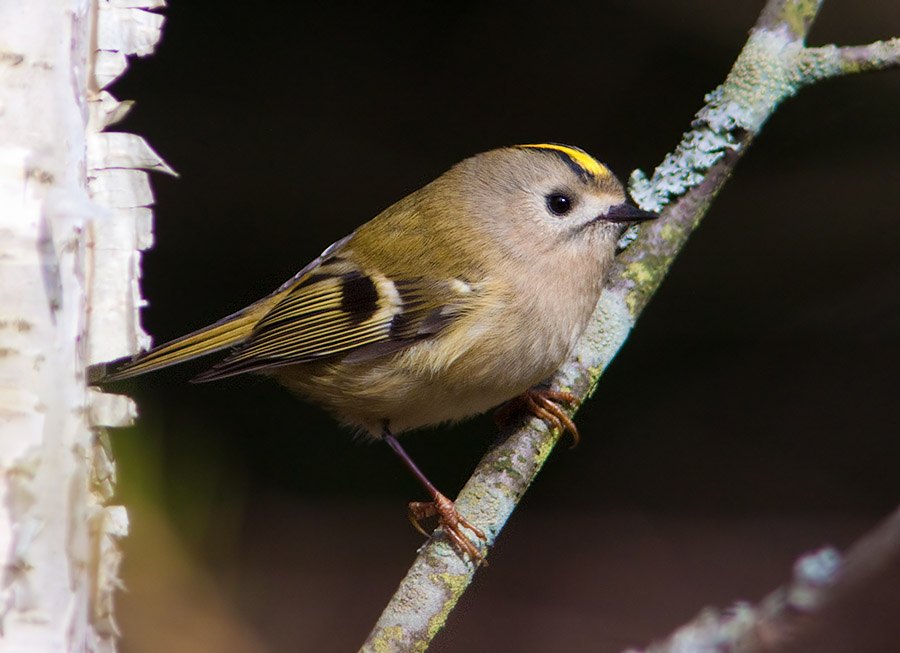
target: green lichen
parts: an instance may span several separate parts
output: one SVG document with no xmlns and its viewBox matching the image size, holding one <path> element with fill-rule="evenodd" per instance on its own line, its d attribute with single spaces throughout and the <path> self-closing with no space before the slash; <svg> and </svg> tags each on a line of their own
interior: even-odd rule
<svg viewBox="0 0 900 653">
<path fill-rule="evenodd" d="M 666 223 L 660 231 L 659 235 L 662 239 L 667 241 L 678 240 L 683 236 L 683 231 L 671 223 Z"/>
<path fill-rule="evenodd" d="M 468 586 L 469 578 L 469 574 L 455 574 L 443 572 L 439 574 L 431 575 L 430 578 L 433 582 L 440 582 L 449 590 L 452 595 L 457 595 Z"/>
<path fill-rule="evenodd" d="M 822 0 L 793 0 L 793 2 L 787 2 L 782 5 L 780 13 L 778 17 L 787 27 L 793 35 L 798 38 L 804 38 L 808 30 L 809 25 L 815 17 Z"/>
<path fill-rule="evenodd" d="M 641 285 L 645 284 L 652 280 L 654 276 L 653 272 L 648 268 L 644 261 L 637 261 L 630 264 L 626 270 L 626 277 Z"/>
<path fill-rule="evenodd" d="M 499 472 L 507 475 L 516 481 L 520 481 L 523 477 L 516 464 L 509 455 L 503 455 L 494 460 L 491 466 L 492 471 L 496 473 Z M 519 455 L 519 459 L 523 461 L 525 460 L 524 456 Z"/>
<path fill-rule="evenodd" d="M 536 439 L 535 457 L 539 461 L 538 468 L 548 458 L 560 435 L 555 435 L 549 432 L 545 436 Z"/>
<path fill-rule="evenodd" d="M 451 598 L 444 602 L 440 610 L 428 621 L 427 634 L 423 642 L 417 642 L 415 650 L 420 651 L 426 650 L 430 642 L 434 637 L 444 626 L 450 613 L 455 606 L 458 598 L 466 589 L 471 581 L 471 573 L 455 574 L 445 572 L 431 575 L 428 578 L 435 584 L 441 584 L 445 586 Z"/>
<path fill-rule="evenodd" d="M 401 626 L 397 625 L 383 629 L 380 635 L 373 642 L 373 650 L 377 653 L 390 653 L 398 649 L 398 646 L 402 643 L 403 635 L 403 631 Z"/>
<path fill-rule="evenodd" d="M 625 300 L 630 314 L 634 320 L 649 300 L 650 296 L 660 284 L 667 272 L 675 255 L 657 255 L 646 253 L 642 258 L 629 264 L 623 272 L 623 276 L 634 284 L 627 292 Z"/>
</svg>

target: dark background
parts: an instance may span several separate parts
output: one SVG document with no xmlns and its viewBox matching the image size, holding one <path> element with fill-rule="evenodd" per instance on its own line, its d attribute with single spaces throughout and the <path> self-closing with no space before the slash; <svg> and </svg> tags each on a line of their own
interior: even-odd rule
<svg viewBox="0 0 900 653">
<path fill-rule="evenodd" d="M 786 579 L 796 556 L 827 544 L 845 547 L 898 504 L 900 327 L 898 188 L 900 184 L 900 70 L 835 80 L 805 90 L 778 110 L 706 217 L 579 418 L 583 444 L 556 452 L 512 519 L 432 651 L 617 651 L 664 635 L 708 606 L 758 599 Z M 426 3 L 385 6 L 172 2 L 157 55 L 137 61 L 111 91 L 120 99 L 136 99 L 137 107 L 117 129 L 141 134 L 182 176 L 156 176 L 156 246 L 144 256 L 145 327 L 159 343 L 205 325 L 270 292 L 333 241 L 469 154 L 511 143 L 553 141 L 579 144 L 625 178 L 637 166 L 648 172 L 676 145 L 706 93 L 723 81 L 763 3 L 620 1 L 581 3 Z M 120 607 L 124 651 L 349 651 L 361 644 L 423 541 L 406 523 L 405 502 L 424 497 L 384 445 L 358 443 L 317 408 L 299 402 L 272 383 L 249 376 L 206 385 L 188 384 L 203 364 L 165 371 L 121 385 L 140 402 L 139 425 L 113 434 L 121 495 L 131 515 Z M 409 451 L 443 491 L 454 496 L 494 436 L 488 418 L 407 437 Z M 809 39 L 812 45 L 861 43 L 900 34 L 900 4 L 833 0 L 825 5 Z"/>
</svg>

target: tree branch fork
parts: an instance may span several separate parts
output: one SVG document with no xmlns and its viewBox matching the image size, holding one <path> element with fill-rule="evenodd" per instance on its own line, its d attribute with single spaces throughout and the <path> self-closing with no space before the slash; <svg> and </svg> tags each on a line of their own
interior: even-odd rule
<svg viewBox="0 0 900 653">
<path fill-rule="evenodd" d="M 780 103 L 806 86 L 837 76 L 900 67 L 900 37 L 856 46 L 805 47 L 805 38 L 821 2 L 794 2 L 790 0 L 769 0 L 724 83 L 705 97 L 706 103 L 676 149 L 656 168 L 651 178 L 636 170 L 630 178 L 630 193 L 643 209 L 662 212 L 661 219 L 642 225 L 625 240 L 635 240 L 619 256 L 588 329 L 572 356 L 554 378 L 551 386 L 576 395 L 579 405 L 593 393 L 602 373 L 627 338 L 637 318 L 662 281 L 670 265 L 728 178 L 744 151 Z M 422 549 L 360 651 L 424 651 L 442 626 L 477 571 L 438 531 Z M 485 532 L 489 548 L 561 436 L 537 419 L 516 429 L 504 431 L 484 457 L 456 500 L 457 508 Z"/>
</svg>

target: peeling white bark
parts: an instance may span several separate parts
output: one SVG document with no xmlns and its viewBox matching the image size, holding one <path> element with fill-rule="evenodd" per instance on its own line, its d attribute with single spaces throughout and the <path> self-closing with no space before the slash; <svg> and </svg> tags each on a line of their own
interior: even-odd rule
<svg viewBox="0 0 900 653">
<path fill-rule="evenodd" d="M 137 249 L 150 245 L 150 194 L 147 174 L 134 168 L 170 170 L 136 135 L 97 133 L 123 116 L 128 107 L 101 89 L 123 71 L 126 54 L 149 54 L 159 37 L 163 18 L 144 9 L 162 6 L 161 0 L 4 0 L 0 5 L 0 551 L 5 563 L 0 580 L 0 651 L 114 651 L 117 643 L 112 598 L 118 586 L 118 539 L 128 532 L 124 508 L 108 505 L 115 482 L 114 466 L 95 426 L 128 423 L 134 412 L 128 399 L 90 392 L 84 384 L 85 364 L 131 352 L 148 339 L 138 327 Z M 92 272 L 102 259 L 103 277 Z"/>
</svg>

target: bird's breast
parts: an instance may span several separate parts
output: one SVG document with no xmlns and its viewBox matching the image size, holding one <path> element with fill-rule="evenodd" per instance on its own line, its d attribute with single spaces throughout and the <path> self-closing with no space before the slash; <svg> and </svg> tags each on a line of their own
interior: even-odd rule
<svg viewBox="0 0 900 653">
<path fill-rule="evenodd" d="M 343 422 L 378 435 L 385 422 L 395 433 L 464 418 L 484 412 L 516 396 L 550 376 L 564 362 L 584 330 L 598 298 L 601 285 L 586 277 L 549 280 L 523 275 L 512 282 L 496 283 L 484 282 L 474 303 L 443 331 L 390 355 L 358 363 L 333 362 L 294 370 L 284 369 L 279 375 L 283 383 L 331 409 Z"/>
</svg>

